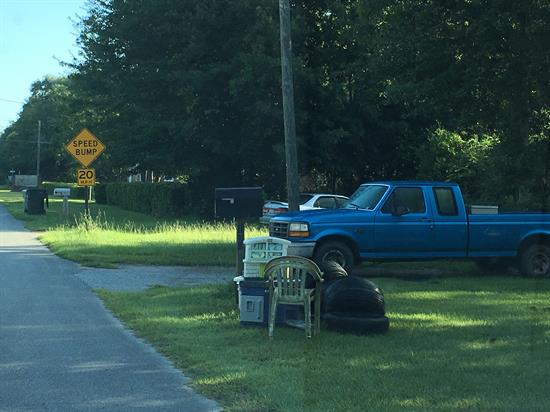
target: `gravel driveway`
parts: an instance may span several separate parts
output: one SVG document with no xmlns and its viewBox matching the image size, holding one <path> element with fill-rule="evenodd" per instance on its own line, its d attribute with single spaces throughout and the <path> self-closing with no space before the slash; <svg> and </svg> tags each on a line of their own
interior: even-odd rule
<svg viewBox="0 0 550 412">
<path fill-rule="evenodd" d="M 235 276 L 233 273 L 234 269 L 230 267 L 209 267 L 187 266 L 183 267 L 163 266 L 122 265 L 115 269 L 106 269 L 100 268 L 82 267 L 76 276 L 82 280 L 92 288 L 97 289 L 106 289 L 112 291 L 139 291 L 155 285 L 172 286 L 193 286 L 207 284 L 218 284 L 232 281 Z"/>
</svg>

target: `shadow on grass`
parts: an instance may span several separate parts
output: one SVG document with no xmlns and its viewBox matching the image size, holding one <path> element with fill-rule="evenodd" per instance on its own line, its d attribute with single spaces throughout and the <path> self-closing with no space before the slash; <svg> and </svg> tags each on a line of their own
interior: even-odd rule
<svg viewBox="0 0 550 412">
<path fill-rule="evenodd" d="M 181 368 L 194 375 L 194 381 L 200 390 L 220 400 L 230 410 L 366 410 L 407 410 L 432 409 L 457 410 L 470 409 L 545 410 L 549 408 L 550 370 L 545 366 L 550 359 L 550 282 L 503 277 L 499 278 L 447 278 L 436 284 L 407 282 L 383 277 L 378 282 L 385 292 L 388 313 L 391 323 L 389 334 L 370 336 L 344 335 L 323 330 L 318 338 L 306 341 L 303 331 L 276 326 L 274 339 L 269 341 L 265 328 L 239 327 L 238 313 L 230 285 L 178 289 L 158 287 L 141 293 L 101 293 L 108 306 L 132 328 L 159 348 Z"/>
<path fill-rule="evenodd" d="M 520 276 L 519 272 L 516 267 L 511 266 L 499 272 L 484 271 L 472 261 L 462 260 L 435 260 L 431 261 L 392 262 L 382 263 L 364 263 L 356 267 L 352 273 L 354 275 L 369 278 L 391 278 L 414 282 L 437 281 L 443 278 L 456 277 L 481 277 Z"/>
</svg>

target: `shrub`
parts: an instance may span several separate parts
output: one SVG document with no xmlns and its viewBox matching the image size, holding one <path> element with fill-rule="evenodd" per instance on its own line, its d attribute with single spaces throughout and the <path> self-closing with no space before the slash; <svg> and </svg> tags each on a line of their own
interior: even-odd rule
<svg viewBox="0 0 550 412">
<path fill-rule="evenodd" d="M 99 186 L 96 192 L 96 200 L 99 195 L 99 203 L 105 203 L 117 206 L 125 209 L 161 217 L 183 216 L 192 212 L 189 205 L 187 197 L 187 186 L 183 184 L 173 183 L 107 183 Z"/>
<path fill-rule="evenodd" d="M 106 185 L 104 184 L 97 184 L 94 188 L 94 194 L 96 203 L 101 204 L 107 204 L 106 189 Z"/>
</svg>

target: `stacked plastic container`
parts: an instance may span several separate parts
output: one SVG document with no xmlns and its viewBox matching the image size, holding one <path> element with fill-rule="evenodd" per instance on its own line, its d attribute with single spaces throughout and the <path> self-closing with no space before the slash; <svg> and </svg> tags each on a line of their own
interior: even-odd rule
<svg viewBox="0 0 550 412">
<path fill-rule="evenodd" d="M 246 239 L 244 242 L 245 248 L 244 270 L 243 272 L 244 278 L 263 278 L 265 266 L 268 261 L 274 258 L 287 255 L 288 247 L 291 242 L 287 240 L 268 236 L 266 237 L 258 237 Z"/>
<path fill-rule="evenodd" d="M 287 255 L 288 246 L 292 243 L 284 239 L 272 237 L 256 237 L 247 239 L 243 242 L 245 246 L 245 255 L 243 276 L 236 277 L 234 280 L 238 289 L 238 302 L 240 313 L 240 319 L 241 325 L 266 325 L 268 314 L 268 300 L 267 286 L 264 276 L 265 267 L 268 261 L 274 258 Z M 281 323 L 286 321 L 287 317 L 287 308 L 280 305 L 277 310 L 276 322 Z"/>
</svg>

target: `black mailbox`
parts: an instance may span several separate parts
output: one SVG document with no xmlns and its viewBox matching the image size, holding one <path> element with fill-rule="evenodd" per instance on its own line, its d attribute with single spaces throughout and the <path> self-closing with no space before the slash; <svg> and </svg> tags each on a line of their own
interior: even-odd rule
<svg viewBox="0 0 550 412">
<path fill-rule="evenodd" d="M 235 188 L 215 188 L 215 216 L 221 218 L 239 218 L 260 217 L 262 214 L 263 201 L 262 197 L 263 191 L 261 187 L 239 187 Z"/>
</svg>

